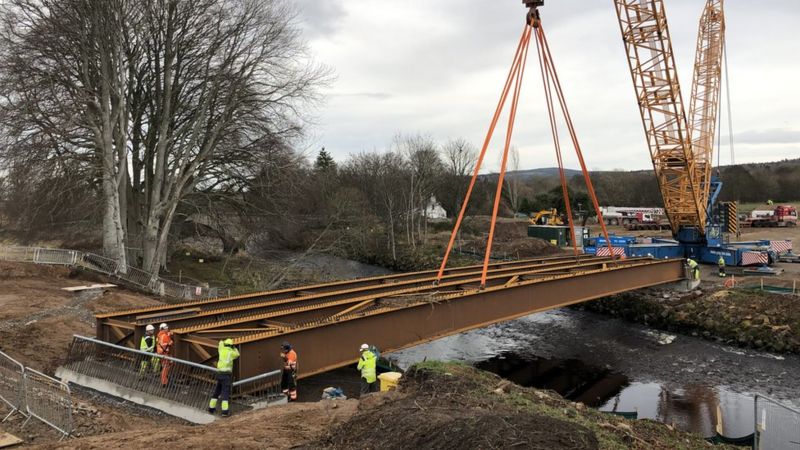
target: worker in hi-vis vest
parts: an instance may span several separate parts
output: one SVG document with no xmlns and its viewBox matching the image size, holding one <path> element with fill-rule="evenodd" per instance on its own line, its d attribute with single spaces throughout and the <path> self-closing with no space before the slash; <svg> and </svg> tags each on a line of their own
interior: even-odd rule
<svg viewBox="0 0 800 450">
<path fill-rule="evenodd" d="M 718 261 L 718 273 L 719 277 L 726 277 L 725 266 L 725 261 L 724 257 L 720 254 Z"/>
<path fill-rule="evenodd" d="M 375 392 L 377 385 L 376 381 L 377 379 L 376 369 L 377 363 L 377 357 L 369 348 L 368 344 L 365 343 L 361 345 L 360 350 L 361 355 L 358 362 L 357 369 L 361 372 L 360 393 L 361 395 L 365 395 L 371 392 Z"/>
<path fill-rule="evenodd" d="M 155 353 L 156 339 L 154 335 L 155 329 L 153 325 L 149 324 L 146 326 L 145 333 L 140 342 L 140 351 L 151 353 Z M 140 375 L 144 375 L 148 368 L 148 366 L 151 366 L 151 370 L 156 374 L 160 369 L 159 358 L 154 356 L 149 358 L 143 357 L 141 362 L 139 371 Z"/>
<path fill-rule="evenodd" d="M 228 338 L 218 343 L 217 382 L 212 397 L 209 403 L 208 411 L 213 415 L 216 411 L 216 407 L 219 399 L 221 398 L 221 412 L 222 416 L 230 416 L 229 404 L 232 386 L 232 375 L 234 360 L 240 356 L 240 352 L 235 347 L 232 339 Z"/>
<path fill-rule="evenodd" d="M 687 259 L 687 264 L 692 272 L 693 276 L 695 280 L 700 280 L 700 272 L 699 265 L 697 262 L 690 258 Z"/>
</svg>

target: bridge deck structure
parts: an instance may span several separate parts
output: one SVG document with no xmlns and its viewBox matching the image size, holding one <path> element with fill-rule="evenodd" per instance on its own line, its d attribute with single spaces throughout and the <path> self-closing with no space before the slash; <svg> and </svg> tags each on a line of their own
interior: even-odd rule
<svg viewBox="0 0 800 450">
<path fill-rule="evenodd" d="M 299 354 L 299 374 L 301 378 L 354 363 L 359 356 L 358 347 L 365 342 L 376 345 L 383 352 L 391 352 L 447 336 L 536 313 L 623 292 L 682 280 L 686 277 L 682 260 L 655 260 L 648 258 L 613 259 L 609 257 L 576 256 L 568 255 L 490 264 L 485 286 L 481 288 L 482 265 L 447 269 L 437 283 L 437 270 L 357 279 L 286 289 L 149 307 L 97 315 L 97 337 L 104 341 L 135 348 L 147 324 L 168 323 L 175 336 L 175 358 L 211 365 L 216 362 L 218 340 L 231 337 L 242 352 L 234 368 L 234 377 L 240 379 L 271 371 L 281 366 L 279 352 L 282 341 L 290 342 Z"/>
</svg>

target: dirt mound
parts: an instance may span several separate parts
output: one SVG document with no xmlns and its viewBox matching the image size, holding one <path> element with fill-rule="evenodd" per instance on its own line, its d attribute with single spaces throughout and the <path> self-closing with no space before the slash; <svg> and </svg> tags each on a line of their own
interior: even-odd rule
<svg viewBox="0 0 800 450">
<path fill-rule="evenodd" d="M 463 364 L 429 361 L 410 368 L 401 382 L 399 390 L 362 399 L 357 414 L 345 423 L 331 430 L 326 436 L 302 448 L 311 449 L 327 448 L 392 449 L 418 448 L 430 449 L 505 448 L 564 449 L 628 448 L 645 450 L 704 449 L 710 446 L 700 436 L 679 432 L 665 425 L 646 420 L 632 421 L 603 413 L 563 399 L 558 394 L 520 386 L 491 374 Z M 719 445 L 718 449 L 734 449 Z"/>
<path fill-rule="evenodd" d="M 527 236 L 528 222 L 508 221 L 497 221 L 495 227 L 495 241 L 498 242 L 513 241 L 519 239 L 526 238 Z"/>
<path fill-rule="evenodd" d="M 599 443 L 593 432 L 584 427 L 541 414 L 520 412 L 483 395 L 471 393 L 486 390 L 480 378 L 454 376 L 427 370 L 416 370 L 409 373 L 401 393 L 363 401 L 357 416 L 308 448 L 410 448 L 433 449 L 497 448 L 566 449 L 597 449 Z"/>
</svg>

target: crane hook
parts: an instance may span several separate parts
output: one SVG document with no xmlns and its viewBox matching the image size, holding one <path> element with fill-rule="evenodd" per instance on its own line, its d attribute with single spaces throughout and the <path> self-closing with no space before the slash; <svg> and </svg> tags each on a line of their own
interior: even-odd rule
<svg viewBox="0 0 800 450">
<path fill-rule="evenodd" d="M 526 20 L 528 24 L 535 28 L 538 28 L 540 21 L 540 17 L 538 7 L 544 5 L 544 0 L 522 0 L 524 4 L 529 10 L 526 16 Z"/>
</svg>

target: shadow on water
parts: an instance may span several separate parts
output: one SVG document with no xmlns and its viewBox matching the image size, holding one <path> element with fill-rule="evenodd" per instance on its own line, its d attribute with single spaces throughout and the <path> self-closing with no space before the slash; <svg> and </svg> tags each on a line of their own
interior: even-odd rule
<svg viewBox="0 0 800 450">
<path fill-rule="evenodd" d="M 518 354 L 513 352 L 504 352 L 497 356 L 475 363 L 476 368 L 489 371 L 523 386 L 552 390 L 566 398 L 607 412 L 628 413 L 636 412 L 640 419 L 646 418 L 675 425 L 678 429 L 695 432 L 705 436 L 714 436 L 716 425 L 720 422 L 725 436 L 743 436 L 753 432 L 753 397 L 728 391 L 723 388 L 692 384 L 680 387 L 668 387 L 663 384 L 633 382 L 624 375 L 607 368 L 596 367 L 575 359 L 557 359 Z"/>
<path fill-rule="evenodd" d="M 599 407 L 618 394 L 630 383 L 626 376 L 607 369 L 599 368 L 588 365 L 577 359 L 551 359 L 532 356 L 523 356 L 510 352 L 476 363 L 477 368 L 491 372 L 522 386 L 553 390 L 569 400 L 580 402 L 592 407 Z"/>
</svg>

